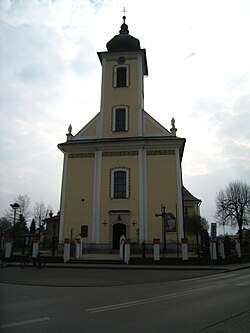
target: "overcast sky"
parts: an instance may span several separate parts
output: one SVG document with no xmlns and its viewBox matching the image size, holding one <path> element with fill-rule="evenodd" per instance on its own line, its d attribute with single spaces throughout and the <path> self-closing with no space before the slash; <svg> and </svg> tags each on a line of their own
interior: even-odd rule
<svg viewBox="0 0 250 333">
<path fill-rule="evenodd" d="M 250 0 L 157 0 L 153 1 L 135 0 L 0 0 L 0 13 L 1 17 L 0 34 L 1 43 L 0 76 L 1 142 L 0 217 L 18 194 L 28 194 L 32 203 L 43 200 L 46 205 L 51 204 L 55 213 L 59 208 L 63 155 L 57 148 L 57 144 L 65 141 L 67 129 L 71 122 L 74 135 L 100 111 L 101 66 L 96 51 L 106 51 L 106 43 L 119 32 L 123 14 L 121 10 L 125 7 L 130 34 L 140 40 L 141 45 L 147 52 L 149 76 L 145 78 L 145 110 L 165 127 L 170 129 L 172 116 L 176 119 L 177 135 L 187 139 L 183 161 L 183 174 L 184 184 L 194 195 L 202 200 L 201 213 L 210 223 L 214 221 L 216 193 L 230 181 L 241 180 L 250 184 Z"/>
</svg>

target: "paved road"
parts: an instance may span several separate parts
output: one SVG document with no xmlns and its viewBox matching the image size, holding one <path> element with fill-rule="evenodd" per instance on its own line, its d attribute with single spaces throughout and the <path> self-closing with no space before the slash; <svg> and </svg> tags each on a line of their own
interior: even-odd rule
<svg viewBox="0 0 250 333">
<path fill-rule="evenodd" d="M 33 332 L 37 333 L 78 332 L 96 333 L 103 332 L 137 332 L 150 333 L 154 332 L 183 333 L 232 333 L 250 332 L 250 269 L 221 273 L 209 276 L 209 271 L 157 271 L 132 270 L 72 269 L 46 269 L 42 271 L 31 269 L 23 271 L 17 268 L 9 268 L 1 273 L 1 332 Z M 19 284 L 11 284 L 3 282 L 8 274 L 13 277 L 12 283 L 16 279 Z M 25 277 L 29 281 L 31 285 L 24 285 Z M 55 276 L 59 283 L 55 285 Z"/>
<path fill-rule="evenodd" d="M 21 270 L 19 267 L 10 267 L 1 270 L 0 282 L 12 284 L 36 285 L 45 286 L 91 287 L 100 286 L 98 287 L 109 286 L 150 283 L 170 281 L 200 276 L 204 276 L 221 272 L 223 270 L 208 270 L 202 269 L 198 270 L 176 269 L 161 270 L 145 269 L 139 269 L 99 268 L 94 267 L 92 268 L 81 266 L 81 268 L 53 268 L 45 267 L 45 269 L 38 269 L 34 267 L 29 267 Z"/>
</svg>

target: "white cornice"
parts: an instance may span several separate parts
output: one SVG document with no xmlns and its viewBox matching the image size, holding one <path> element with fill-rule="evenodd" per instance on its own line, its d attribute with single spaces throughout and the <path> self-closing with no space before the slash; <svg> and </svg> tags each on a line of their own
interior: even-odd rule
<svg viewBox="0 0 250 333">
<path fill-rule="evenodd" d="M 112 139 L 100 139 L 78 140 L 74 140 L 59 144 L 58 147 L 62 152 L 74 153 L 79 152 L 87 152 L 99 150 L 114 150 L 118 151 L 125 150 L 148 149 L 171 149 L 180 148 L 183 152 L 185 143 L 185 139 L 181 138 L 161 136 L 155 137 L 144 137 Z"/>
</svg>

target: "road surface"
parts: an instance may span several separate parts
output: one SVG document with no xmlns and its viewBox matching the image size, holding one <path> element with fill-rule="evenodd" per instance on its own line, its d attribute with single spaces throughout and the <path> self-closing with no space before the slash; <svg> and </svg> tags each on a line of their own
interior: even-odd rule
<svg viewBox="0 0 250 333">
<path fill-rule="evenodd" d="M 13 269 L 11 276 L 15 275 L 10 283 L 3 282 L 0 284 L 1 290 L 1 319 L 0 332 L 19 333 L 28 332 L 41 333 L 88 332 L 86 333 L 115 332 L 137 332 L 150 333 L 154 332 L 181 333 L 239 333 L 250 332 L 250 268 L 246 269 L 209 275 L 210 271 L 193 272 L 188 274 L 184 271 L 160 271 L 151 273 L 141 270 L 131 272 L 116 270 L 102 270 L 56 269 L 58 284 L 52 279 L 50 284 L 46 283 L 42 284 L 38 276 L 42 274 L 52 274 L 53 270 L 41 273 L 32 269 L 20 274 L 19 280 L 25 276 L 32 276 L 30 285 L 24 284 L 23 280 L 14 282 L 14 277 L 18 280 L 18 268 Z M 119 283 L 119 275 L 123 283 Z M 89 281 L 88 286 L 85 281 Z"/>
</svg>

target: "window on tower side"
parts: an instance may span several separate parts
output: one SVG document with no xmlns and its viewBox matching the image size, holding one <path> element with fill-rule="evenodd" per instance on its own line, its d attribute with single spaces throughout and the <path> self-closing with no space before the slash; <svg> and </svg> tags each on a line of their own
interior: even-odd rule
<svg viewBox="0 0 250 333">
<path fill-rule="evenodd" d="M 115 66 L 114 69 L 114 87 L 127 87 L 128 85 L 128 66 L 126 65 L 122 66 Z"/>
<path fill-rule="evenodd" d="M 120 107 L 115 107 L 113 108 L 113 112 L 112 131 L 115 132 L 123 132 L 128 131 L 128 107 L 124 106 L 118 106 Z"/>
</svg>

